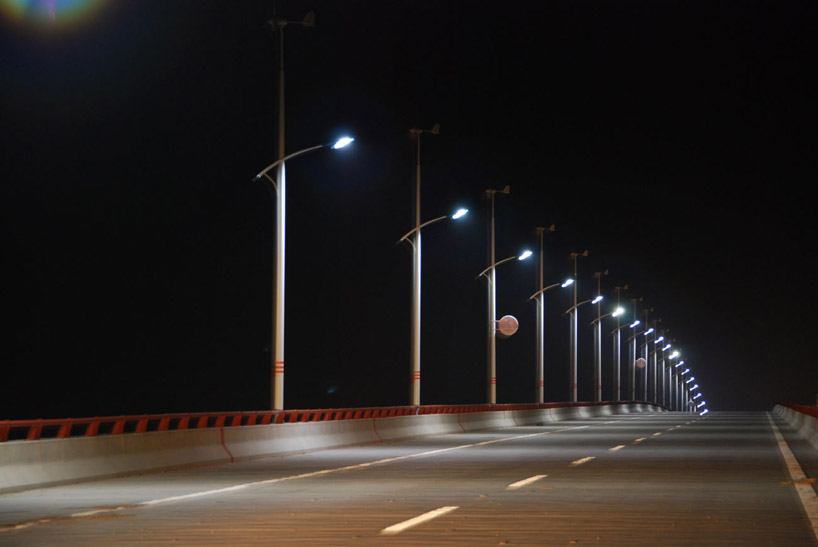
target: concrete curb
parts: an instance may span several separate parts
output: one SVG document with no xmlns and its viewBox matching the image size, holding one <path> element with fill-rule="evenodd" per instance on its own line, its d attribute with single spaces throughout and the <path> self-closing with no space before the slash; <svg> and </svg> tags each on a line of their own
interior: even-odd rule
<svg viewBox="0 0 818 547">
<path fill-rule="evenodd" d="M 144 472 L 152 472 L 193 465 L 220 464 L 246 459 L 307 452 L 325 449 L 455 433 L 549 423 L 568 419 L 662 410 L 651 405 L 635 404 L 564 407 L 534 410 L 497 411 L 456 414 L 438 414 L 233 427 L 193 429 L 31 441 L 15 441 L 0 443 L 0 493 Z"/>
<path fill-rule="evenodd" d="M 798 434 L 806 439 L 818 450 L 818 418 L 802 413 L 790 408 L 776 404 L 772 412 L 784 420 L 797 430 Z"/>
</svg>

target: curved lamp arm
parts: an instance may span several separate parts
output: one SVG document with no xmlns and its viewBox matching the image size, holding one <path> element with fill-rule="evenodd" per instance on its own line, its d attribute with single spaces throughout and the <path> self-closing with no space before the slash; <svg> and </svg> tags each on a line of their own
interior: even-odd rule
<svg viewBox="0 0 818 547">
<path fill-rule="evenodd" d="M 592 299 L 588 299 L 573 306 L 564 312 L 564 315 L 569 313 L 573 311 L 580 306 L 584 304 L 588 303 L 592 301 Z"/>
<path fill-rule="evenodd" d="M 330 144 L 321 144 L 312 147 L 295 152 L 284 157 L 272 163 L 266 167 L 255 176 L 253 180 L 257 180 L 266 175 L 268 172 L 282 163 L 295 157 L 332 145 Z"/>
<path fill-rule="evenodd" d="M 404 235 L 397 243 L 400 243 L 406 240 L 413 234 L 419 231 L 423 228 L 427 226 L 446 219 L 450 215 L 443 215 L 443 216 L 433 219 L 423 223 L 419 226 L 411 230 Z"/>
<path fill-rule="evenodd" d="M 272 179 L 266 174 L 271 170 L 281 164 L 291 159 L 326 147 L 330 147 L 334 149 L 344 148 L 353 142 L 355 138 L 348 137 L 344 137 L 333 143 L 326 143 L 303 149 L 285 156 L 282 158 L 270 164 L 257 174 L 253 179 L 254 182 L 265 176 L 275 185 Z"/>
<path fill-rule="evenodd" d="M 475 280 L 485 275 L 487 272 L 503 263 L 519 258 L 515 255 L 496 262 L 492 265 L 488 267 L 478 274 L 475 278 Z"/>
<path fill-rule="evenodd" d="M 549 290 L 562 285 L 562 283 L 556 283 L 554 284 L 546 287 L 538 291 L 529 297 L 529 301 L 544 293 Z"/>
</svg>

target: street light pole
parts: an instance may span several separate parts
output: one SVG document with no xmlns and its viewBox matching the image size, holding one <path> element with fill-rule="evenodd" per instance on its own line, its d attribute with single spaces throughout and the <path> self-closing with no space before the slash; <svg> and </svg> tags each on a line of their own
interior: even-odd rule
<svg viewBox="0 0 818 547">
<path fill-rule="evenodd" d="M 286 184 L 285 153 L 285 91 L 284 64 L 284 27 L 290 24 L 313 28 L 315 19 L 314 12 L 309 12 L 302 21 L 290 21 L 275 17 L 267 22 L 279 35 L 278 122 L 278 159 L 279 159 L 276 188 L 277 192 L 276 209 L 276 231 L 274 291 L 274 309 L 272 325 L 272 336 L 273 348 L 271 352 L 272 383 L 271 388 L 271 409 L 276 410 L 283 409 L 284 401 L 284 321 L 285 269 Z"/>
<path fill-rule="evenodd" d="M 570 329 L 569 344 L 570 366 L 571 402 L 577 402 L 577 358 L 578 344 L 577 340 L 578 334 L 578 316 L 576 310 L 578 306 L 577 299 L 577 260 L 580 256 L 584 257 L 588 257 L 588 251 L 586 250 L 581 253 L 575 252 L 570 253 L 570 256 L 573 261 L 574 278 L 573 291 L 573 306 L 569 309 Z"/>
<path fill-rule="evenodd" d="M 635 329 L 642 322 L 637 317 L 637 302 L 641 301 L 641 298 L 632 298 L 634 322 L 630 325 L 634 330 L 634 331 L 629 340 L 629 363 L 628 365 L 630 369 L 630 386 L 631 390 L 630 395 L 630 401 L 636 401 L 636 375 L 637 343 L 637 337 L 639 333 Z"/>
<path fill-rule="evenodd" d="M 619 316 L 617 316 L 617 324 L 613 334 L 613 397 L 616 402 L 621 401 L 621 327 Z M 621 303 L 621 291 L 629 289 L 627 284 L 622 287 L 615 287 L 615 291 L 617 296 L 617 308 Z"/>
<path fill-rule="evenodd" d="M 655 341 L 658 336 L 656 328 L 658 321 L 653 319 L 650 331 L 653 333 L 653 340 L 651 341 L 646 340 L 648 359 L 648 366 L 651 366 L 652 370 L 653 383 L 652 400 L 654 404 L 659 404 L 658 383 L 658 368 L 656 351 L 655 346 Z M 652 351 L 650 349 L 650 344 L 653 343 L 654 347 Z"/>
<path fill-rule="evenodd" d="M 645 343 L 640 346 L 640 348 L 644 348 L 644 355 L 639 355 L 645 359 L 645 365 L 642 371 L 643 395 L 643 401 L 648 402 L 648 391 L 649 365 L 648 358 L 649 360 L 647 337 L 653 329 L 648 328 L 649 323 L 648 322 L 649 312 L 653 310 L 652 308 L 643 309 L 644 317 L 644 323 L 646 330 L 641 334 L 645 335 Z"/>
<path fill-rule="evenodd" d="M 487 399 L 490 404 L 496 404 L 496 286 L 496 278 L 495 271 L 496 267 L 495 256 L 495 225 L 494 202 L 496 194 L 506 195 L 510 194 L 510 186 L 506 185 L 503 190 L 487 189 L 485 193 L 489 196 L 490 206 L 490 238 L 489 259 L 490 265 L 487 269 L 488 299 L 487 351 L 488 355 L 487 364 L 488 372 Z"/>
<path fill-rule="evenodd" d="M 544 293 L 558 286 L 564 288 L 569 286 L 575 282 L 570 278 L 562 283 L 556 283 L 540 289 L 538 292 L 529 297 L 529 300 L 537 298 L 537 316 L 538 322 L 537 326 L 538 330 L 537 343 L 537 387 L 536 391 L 537 397 L 537 402 L 544 403 L 544 302 Z M 541 279 L 540 284 L 543 284 Z"/>
<path fill-rule="evenodd" d="M 272 185 L 276 194 L 279 213 L 277 234 L 278 238 L 278 244 L 276 248 L 276 280 L 274 296 L 275 300 L 273 319 L 273 340 L 275 345 L 272 368 L 271 402 L 274 410 L 283 409 L 284 355 L 284 237 L 285 226 L 284 217 L 285 192 L 284 187 L 283 166 L 287 160 L 327 147 L 334 149 L 340 149 L 352 143 L 354 139 L 350 137 L 345 137 L 333 143 L 322 144 L 301 150 L 283 157 L 269 165 L 255 176 L 254 180 L 259 180 L 264 176 Z M 271 178 L 268 173 L 277 167 L 279 177 L 277 181 Z"/>
<path fill-rule="evenodd" d="M 544 314 L 544 295 L 543 272 L 544 268 L 543 259 L 543 238 L 546 231 L 551 232 L 555 232 L 555 225 L 552 224 L 549 228 L 537 227 L 536 231 L 539 237 L 538 289 L 539 297 L 536 301 L 536 327 L 538 335 L 537 340 L 536 351 L 537 355 L 536 360 L 537 379 L 536 388 L 536 399 L 538 403 L 544 403 L 544 323 L 545 319 Z"/>
<path fill-rule="evenodd" d="M 592 299 L 591 299 L 580 302 L 568 309 L 565 313 L 570 315 L 574 320 L 571 325 L 574 326 L 574 331 L 572 334 L 572 340 L 577 341 L 577 332 L 576 330 L 578 314 L 578 308 L 586 303 L 597 304 L 603 300 L 603 295 L 598 295 Z M 576 361 L 574 361 L 572 371 L 572 396 L 573 402 L 577 402 L 577 376 Z"/>
<path fill-rule="evenodd" d="M 601 320 L 606 317 L 611 316 L 618 318 L 625 311 L 624 308 L 617 306 L 614 312 L 602 315 L 598 314 L 597 318 L 592 321 L 594 328 L 595 344 L 598 354 L 597 367 L 595 371 L 595 378 L 601 378 L 601 343 L 602 339 L 601 334 Z M 595 400 L 597 402 L 601 402 L 602 398 L 602 391 L 601 380 L 597 384 Z"/>
<path fill-rule="evenodd" d="M 414 241 L 412 245 L 413 261 L 413 294 L 412 317 L 411 362 L 410 389 L 411 405 L 416 406 L 420 404 L 420 365 L 421 335 L 420 331 L 421 319 L 421 192 L 420 142 L 422 133 L 429 133 L 435 135 L 439 135 L 439 124 L 435 124 L 431 130 L 410 129 L 410 133 L 416 137 L 417 141 L 416 183 L 415 200 L 415 226 Z"/>
<path fill-rule="evenodd" d="M 602 355 L 601 306 L 601 302 L 597 304 L 597 318 L 594 327 L 594 398 L 595 402 L 602 402 L 602 374 L 601 369 Z M 597 294 L 601 294 L 601 278 L 609 273 L 606 269 L 604 272 L 595 272 L 595 277 L 597 281 Z"/>
</svg>

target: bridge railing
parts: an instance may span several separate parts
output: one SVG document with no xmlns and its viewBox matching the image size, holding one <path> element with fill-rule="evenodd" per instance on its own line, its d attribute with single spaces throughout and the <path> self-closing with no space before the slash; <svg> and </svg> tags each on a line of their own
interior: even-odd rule
<svg viewBox="0 0 818 547">
<path fill-rule="evenodd" d="M 780 405 L 797 411 L 815 418 L 818 418 L 818 406 L 811 406 L 789 403 L 777 403 Z"/>
<path fill-rule="evenodd" d="M 0 442 L 19 440 L 30 441 L 53 438 L 61 439 L 82 436 L 114 435 L 155 431 L 232 427 L 321 421 L 380 418 L 398 416 L 436 414 L 450 414 L 495 411 L 530 410 L 565 407 L 619 404 L 608 402 L 600 403 L 582 402 L 577 403 L 437 405 L 296 410 L 208 412 L 53 419 L 13 420 L 0 421 Z"/>
</svg>

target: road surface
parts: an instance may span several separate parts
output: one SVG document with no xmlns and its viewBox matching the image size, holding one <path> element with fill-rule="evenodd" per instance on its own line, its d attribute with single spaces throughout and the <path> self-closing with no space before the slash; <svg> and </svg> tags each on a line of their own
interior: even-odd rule
<svg viewBox="0 0 818 547">
<path fill-rule="evenodd" d="M 0 496 L 0 545 L 120 545 L 145 543 L 167 545 L 682 545 L 816 545 L 814 504 L 818 459 L 815 449 L 795 435 L 784 422 L 767 413 L 713 413 L 704 416 L 676 413 L 613 416 L 348 448 L 62 486 Z M 799 476 L 783 455 L 788 450 L 805 476 Z"/>
</svg>

